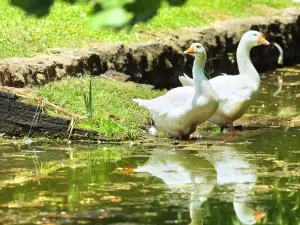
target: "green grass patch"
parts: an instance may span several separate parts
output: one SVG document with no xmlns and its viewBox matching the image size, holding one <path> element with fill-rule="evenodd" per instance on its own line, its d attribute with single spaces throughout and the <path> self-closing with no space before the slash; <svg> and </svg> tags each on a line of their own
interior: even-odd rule
<svg viewBox="0 0 300 225">
<path fill-rule="evenodd" d="M 92 41 L 103 42 L 135 42 L 144 39 L 151 38 L 151 35 L 144 34 L 140 34 L 141 31 L 154 32 L 165 31 L 169 29 L 178 29 L 184 27 L 197 27 L 208 24 L 216 20 L 231 18 L 246 18 L 251 16 L 266 15 L 266 11 L 276 8 L 284 8 L 298 5 L 292 3 L 292 0 L 188 0 L 183 7 L 170 7 L 166 4 L 162 7 L 157 16 L 147 23 L 136 25 L 132 30 L 124 29 L 117 31 L 111 29 L 105 28 L 98 30 L 91 30 L 88 26 L 89 19 L 87 14 L 89 7 L 82 5 L 72 6 L 58 1 L 52 8 L 50 15 L 41 19 L 29 18 L 19 9 L 9 5 L 9 0 L 0 0 L 0 58 L 16 56 L 31 56 L 37 53 L 45 52 L 50 48 L 59 48 L 63 47 L 70 48 L 76 48 L 89 45 Z"/>
<path fill-rule="evenodd" d="M 145 135 L 145 125 L 149 126 L 150 116 L 147 111 L 136 103 L 132 101 L 132 98 L 142 98 L 147 99 L 157 97 L 165 93 L 165 91 L 153 90 L 148 87 L 143 87 L 131 82 L 124 83 L 99 77 L 94 77 L 84 76 L 79 78 L 69 77 L 57 82 L 51 83 L 37 88 L 38 95 L 46 98 L 52 102 L 64 108 L 69 111 L 83 116 L 87 116 L 86 106 L 84 101 L 83 92 L 88 93 L 91 78 L 92 84 L 92 94 L 93 127 L 90 126 L 88 120 L 84 121 L 78 121 L 75 123 L 75 127 L 95 130 L 109 138 L 132 139 Z"/>
</svg>

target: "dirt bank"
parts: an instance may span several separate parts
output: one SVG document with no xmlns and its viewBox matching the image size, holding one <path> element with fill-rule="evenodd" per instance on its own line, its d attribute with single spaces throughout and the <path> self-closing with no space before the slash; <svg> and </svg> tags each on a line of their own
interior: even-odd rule
<svg viewBox="0 0 300 225">
<path fill-rule="evenodd" d="M 28 104 L 20 101 L 19 97 L 13 93 L 0 91 L 0 125 L 0 134 L 7 136 L 22 137 L 26 136 L 35 137 L 45 137 L 65 139 L 85 140 L 89 139 L 94 140 L 104 140 L 105 138 L 100 136 L 97 132 L 90 131 L 74 128 L 73 130 L 71 121 L 64 118 L 55 117 L 47 115 L 42 112 L 43 108 L 36 105 Z"/>
</svg>

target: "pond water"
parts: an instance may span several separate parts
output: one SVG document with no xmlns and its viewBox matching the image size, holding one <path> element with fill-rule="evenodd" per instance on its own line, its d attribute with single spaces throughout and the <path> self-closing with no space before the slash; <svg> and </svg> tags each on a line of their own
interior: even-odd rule
<svg viewBox="0 0 300 225">
<path fill-rule="evenodd" d="M 284 126 L 275 120 L 283 121 L 300 114 L 299 72 L 296 67 L 262 75 L 262 93 L 260 99 L 250 108 L 248 117 L 264 118 L 256 121 L 272 121 L 271 126 L 266 122 L 257 126 L 251 126 L 241 131 L 218 133 L 214 131 L 203 133 L 203 138 L 186 141 L 160 140 L 138 141 L 115 144 L 100 143 L 96 144 L 70 143 L 39 140 L 29 145 L 24 144 L 22 140 L 8 139 L 0 139 L 0 224 L 155 224 L 233 225 L 244 224 L 269 224 L 296 225 L 300 224 L 300 126 Z M 278 90 L 278 75 L 282 75 L 282 88 Z M 277 91 L 277 95 L 272 95 Z"/>
</svg>

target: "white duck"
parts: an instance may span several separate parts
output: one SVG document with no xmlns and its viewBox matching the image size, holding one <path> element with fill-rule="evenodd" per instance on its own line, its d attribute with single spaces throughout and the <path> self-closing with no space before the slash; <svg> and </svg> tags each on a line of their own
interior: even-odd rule
<svg viewBox="0 0 300 225">
<path fill-rule="evenodd" d="M 261 45 L 269 45 L 270 43 L 266 40 L 263 37 L 259 32 L 251 30 L 245 33 L 242 37 L 237 50 L 237 62 L 239 71 L 239 75 L 229 75 L 217 76 L 209 81 L 219 98 L 219 105 L 218 109 L 212 117 L 208 120 L 223 127 L 229 124 L 230 129 L 233 129 L 233 121 L 243 116 L 246 110 L 254 101 L 260 90 L 260 78 L 258 73 L 252 63 L 250 57 L 250 51 L 254 46 Z M 181 83 L 185 86 L 193 86 L 193 80 L 186 75 L 179 77 Z"/>
<path fill-rule="evenodd" d="M 206 52 L 203 46 L 199 43 L 193 43 L 189 49 L 183 53 L 194 55 L 195 59 L 193 67 L 194 81 L 194 87 L 181 87 L 175 88 L 169 91 L 164 95 L 154 99 L 149 100 L 133 99 L 136 102 L 147 109 L 150 113 L 157 127 L 163 130 L 171 135 L 179 138 L 180 140 L 183 136 L 187 136 L 195 131 L 197 126 L 205 121 L 210 117 L 211 117 L 218 107 L 218 98 L 211 86 L 204 73 L 204 69 L 206 58 Z"/>
</svg>

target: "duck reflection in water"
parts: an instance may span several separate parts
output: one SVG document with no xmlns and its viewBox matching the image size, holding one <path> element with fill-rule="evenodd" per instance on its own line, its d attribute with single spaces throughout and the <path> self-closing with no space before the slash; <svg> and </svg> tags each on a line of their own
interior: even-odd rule
<svg viewBox="0 0 300 225">
<path fill-rule="evenodd" d="M 192 225 L 203 225 L 203 218 L 201 206 L 209 197 L 216 185 L 220 187 L 231 187 L 234 189 L 232 198 L 234 210 L 239 221 L 243 224 L 247 225 L 254 224 L 266 214 L 261 211 L 256 211 L 251 202 L 253 202 L 253 195 L 255 184 L 257 179 L 255 167 L 247 158 L 249 153 L 244 145 L 225 145 L 221 146 L 216 146 L 204 151 L 195 151 L 181 150 L 169 152 L 154 152 L 145 164 L 137 168 L 135 172 L 146 172 L 161 179 L 170 188 L 182 192 L 191 191 L 189 207 Z"/>
<path fill-rule="evenodd" d="M 201 205 L 206 201 L 213 189 L 216 183 L 216 171 L 211 163 L 203 157 L 195 155 L 196 151 L 176 151 L 174 152 L 154 152 L 145 164 L 139 167 L 134 171 L 139 172 L 146 172 L 163 180 L 163 181 L 170 189 L 181 192 L 185 192 L 190 191 L 191 194 L 189 207 L 191 219 L 192 220 L 191 224 L 196 225 L 203 225 L 203 219 Z"/>
<path fill-rule="evenodd" d="M 251 159 L 249 159 L 249 155 L 251 158 L 251 153 L 247 150 L 245 145 L 242 144 L 240 145 L 237 144 L 233 145 L 226 144 L 221 146 L 213 146 L 209 151 L 201 152 L 214 166 L 216 170 L 217 174 L 217 185 L 220 187 L 233 187 L 234 191 L 232 199 L 235 212 L 237 217 L 242 224 L 249 225 L 254 224 L 260 219 L 265 216 L 264 212 L 255 210 L 252 203 L 253 201 L 253 194 L 255 186 L 257 179 L 256 173 L 256 169 L 255 165 L 251 163 Z"/>
</svg>

